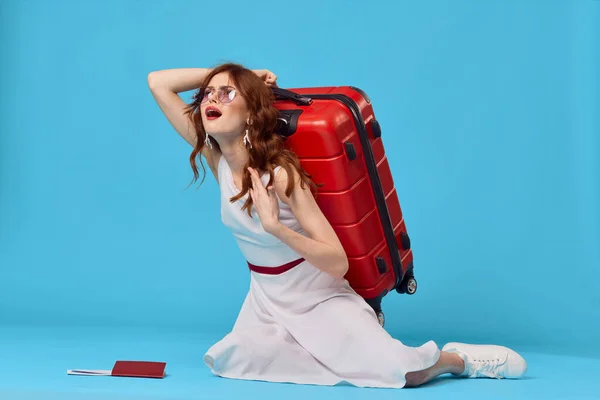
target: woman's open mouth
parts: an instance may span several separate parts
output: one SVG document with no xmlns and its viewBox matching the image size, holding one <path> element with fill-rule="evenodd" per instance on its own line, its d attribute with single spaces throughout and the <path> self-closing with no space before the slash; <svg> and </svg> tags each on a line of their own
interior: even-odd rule
<svg viewBox="0 0 600 400">
<path fill-rule="evenodd" d="M 222 113 L 218 108 L 211 106 L 210 106 L 205 109 L 205 114 L 208 120 L 214 120 L 218 118 L 222 115 Z"/>
</svg>

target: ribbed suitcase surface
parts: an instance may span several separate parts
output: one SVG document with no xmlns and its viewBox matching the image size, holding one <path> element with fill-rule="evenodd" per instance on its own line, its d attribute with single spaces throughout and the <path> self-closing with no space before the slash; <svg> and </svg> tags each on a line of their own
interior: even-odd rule
<svg viewBox="0 0 600 400">
<path fill-rule="evenodd" d="M 416 289 L 413 268 L 413 256 L 405 222 L 384 148 L 380 127 L 375 117 L 372 105 L 366 94 L 357 88 L 346 86 L 287 89 L 274 89 L 277 98 L 276 107 L 280 110 L 279 133 L 286 138 L 286 146 L 298 155 L 303 168 L 312 175 L 315 182 L 324 185 L 318 190 L 317 202 L 338 235 L 349 259 L 350 268 L 346 277 L 351 285 L 379 314 L 382 325 L 381 299 L 391 290 L 396 289 L 402 293 L 413 294 Z"/>
</svg>

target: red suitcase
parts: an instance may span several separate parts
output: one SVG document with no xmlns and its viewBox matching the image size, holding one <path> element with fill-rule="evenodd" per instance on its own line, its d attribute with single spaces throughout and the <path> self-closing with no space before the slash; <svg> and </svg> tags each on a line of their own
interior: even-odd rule
<svg viewBox="0 0 600 400">
<path fill-rule="evenodd" d="M 381 303 L 384 296 L 395 288 L 400 293 L 414 294 L 417 288 L 413 270 L 413 255 L 408 234 L 381 137 L 381 129 L 375 117 L 370 99 L 362 90 L 352 87 L 320 87 L 284 90 L 280 88 L 273 88 L 276 98 L 275 106 L 280 111 L 277 132 L 286 138 L 286 146 L 299 156 L 302 167 L 311 174 L 315 182 L 323 185 L 318 191 L 317 202 L 336 232 L 348 256 L 350 267 L 346 277 L 353 289 L 368 302 L 378 315 L 381 325 L 385 323 Z"/>
</svg>

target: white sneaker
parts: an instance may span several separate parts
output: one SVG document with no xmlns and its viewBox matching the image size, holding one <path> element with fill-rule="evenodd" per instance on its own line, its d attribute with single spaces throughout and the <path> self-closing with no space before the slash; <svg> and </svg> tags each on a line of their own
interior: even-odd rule
<svg viewBox="0 0 600 400">
<path fill-rule="evenodd" d="M 463 360 L 465 364 L 465 370 L 461 376 L 466 376 L 472 378 L 482 377 L 497 378 L 509 378 L 513 379 L 522 377 L 527 372 L 527 363 L 519 354 L 512 350 L 503 346 L 487 345 L 477 345 L 458 343 L 448 343 L 442 349 L 442 351 L 458 354 Z"/>
</svg>

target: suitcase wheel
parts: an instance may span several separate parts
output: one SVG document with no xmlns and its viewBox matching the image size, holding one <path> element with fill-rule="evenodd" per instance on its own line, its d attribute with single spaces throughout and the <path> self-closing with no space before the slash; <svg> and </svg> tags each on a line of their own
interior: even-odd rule
<svg viewBox="0 0 600 400">
<path fill-rule="evenodd" d="M 413 277 L 406 281 L 406 292 L 410 295 L 414 294 L 416 292 L 417 288 L 417 282 L 415 278 Z"/>
<path fill-rule="evenodd" d="M 378 311 L 377 314 L 378 321 L 381 327 L 384 327 L 385 321 L 385 316 L 383 312 L 384 311 Z"/>
<path fill-rule="evenodd" d="M 417 290 L 417 282 L 415 278 L 413 277 L 409 277 L 409 278 L 402 281 L 399 286 L 397 290 L 400 293 L 406 293 L 410 295 L 413 295 Z"/>
</svg>

